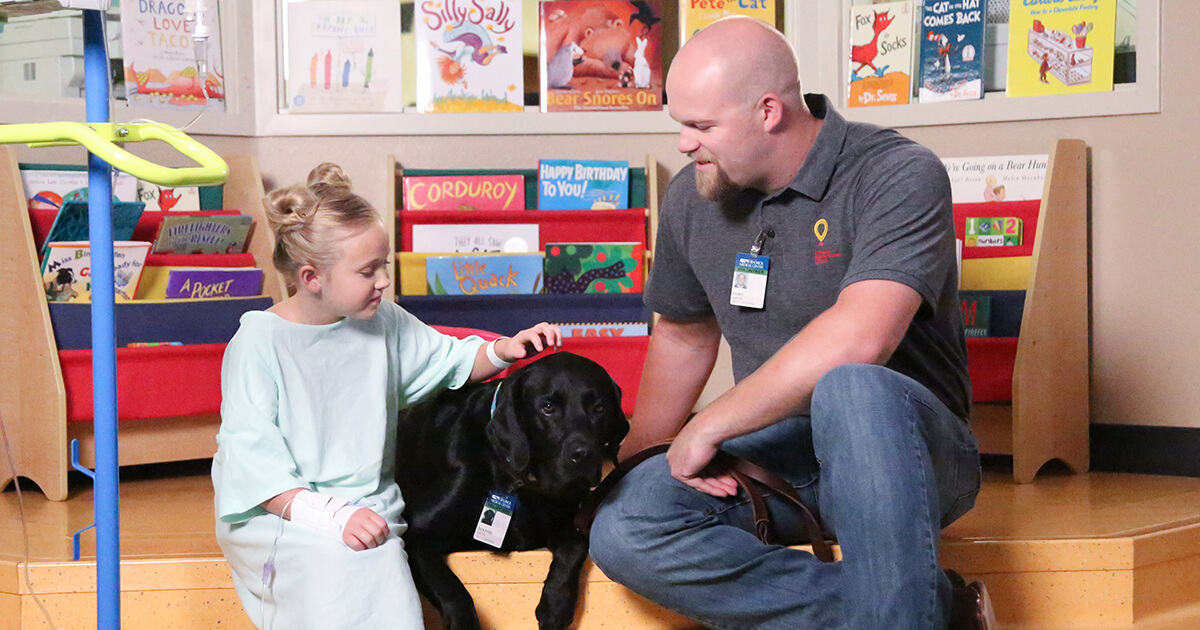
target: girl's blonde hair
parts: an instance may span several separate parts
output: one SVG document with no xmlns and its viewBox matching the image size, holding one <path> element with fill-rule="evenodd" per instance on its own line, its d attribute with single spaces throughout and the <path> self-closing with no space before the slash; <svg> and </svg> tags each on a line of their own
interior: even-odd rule
<svg viewBox="0 0 1200 630">
<path fill-rule="evenodd" d="M 327 162 L 319 165 L 310 172 L 305 185 L 296 185 L 271 191 L 264 199 L 267 222 L 275 238 L 273 264 L 290 282 L 296 282 L 299 268 L 306 264 L 325 270 L 335 264 L 340 254 L 338 243 L 349 232 L 355 232 L 372 224 L 381 222 L 381 217 L 367 201 L 351 191 L 351 181 L 343 169 L 335 164 Z"/>
</svg>

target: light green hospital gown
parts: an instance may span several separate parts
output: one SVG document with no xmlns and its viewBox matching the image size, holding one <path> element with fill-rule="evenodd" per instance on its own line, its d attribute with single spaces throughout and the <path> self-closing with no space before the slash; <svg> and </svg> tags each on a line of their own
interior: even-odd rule
<svg viewBox="0 0 1200 630">
<path fill-rule="evenodd" d="M 422 629 L 421 608 L 409 569 L 403 543 L 402 497 L 394 481 L 396 412 L 442 389 L 461 387 L 469 377 L 481 340 L 475 336 L 462 341 L 436 332 L 393 303 L 385 301 L 370 320 L 345 319 L 330 325 L 298 325 L 266 311 L 243 314 L 239 330 L 226 348 L 222 370 L 222 420 L 213 468 L 218 541 L 232 568 L 236 590 L 251 619 L 262 629 Z M 267 513 L 259 504 L 296 486 L 344 498 L 381 514 L 392 530 L 386 544 L 356 553 L 341 543 Z M 264 567 L 275 544 L 275 575 L 264 592 Z"/>
</svg>

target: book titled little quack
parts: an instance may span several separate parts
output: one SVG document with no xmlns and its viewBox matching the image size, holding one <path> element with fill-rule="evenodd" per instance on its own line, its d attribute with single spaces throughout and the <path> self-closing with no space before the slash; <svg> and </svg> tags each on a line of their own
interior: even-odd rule
<svg viewBox="0 0 1200 630">
<path fill-rule="evenodd" d="M 628 161 L 608 160 L 578 160 L 544 159 L 539 161 L 538 180 L 538 209 L 547 210 L 614 209 L 624 209 L 628 207 L 629 189 L 629 172 Z"/>
<path fill-rule="evenodd" d="M 517 254 L 488 254 L 484 253 L 447 256 L 430 256 L 426 261 L 426 276 L 429 295 L 480 295 L 535 294 L 542 291 L 542 257 L 541 253 Z"/>
</svg>

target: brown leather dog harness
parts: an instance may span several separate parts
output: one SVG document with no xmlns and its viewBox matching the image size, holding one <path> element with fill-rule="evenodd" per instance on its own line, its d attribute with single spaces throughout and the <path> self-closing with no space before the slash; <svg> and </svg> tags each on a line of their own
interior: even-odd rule
<svg viewBox="0 0 1200 630">
<path fill-rule="evenodd" d="M 711 469 L 729 474 L 749 497 L 753 511 L 755 534 L 764 544 L 773 544 L 777 539 L 764 496 L 768 492 L 776 494 L 799 508 L 803 516 L 803 537 L 807 538 L 815 556 L 824 562 L 834 562 L 834 555 L 830 543 L 824 536 L 819 522 L 789 483 L 779 477 L 744 459 L 719 451 L 710 465 Z M 585 498 L 575 519 L 576 528 L 584 534 L 588 534 L 599 506 L 620 480 L 630 471 L 645 460 L 668 450 L 670 443 L 662 443 L 643 450 L 619 463 L 613 471 Z"/>
</svg>

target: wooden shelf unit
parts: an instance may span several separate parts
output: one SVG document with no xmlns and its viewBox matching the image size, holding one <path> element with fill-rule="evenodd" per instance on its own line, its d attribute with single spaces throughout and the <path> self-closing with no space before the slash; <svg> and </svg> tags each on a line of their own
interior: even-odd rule
<svg viewBox="0 0 1200 630">
<path fill-rule="evenodd" d="M 389 155 L 386 162 L 387 175 L 396 185 L 389 187 L 385 206 L 395 211 L 383 213 L 393 252 L 401 250 L 406 219 L 414 224 L 451 222 L 468 223 L 539 223 L 541 242 L 606 240 L 602 238 L 578 236 L 589 231 L 580 227 L 593 217 L 600 225 L 598 232 L 608 229 L 627 236 L 608 240 L 628 241 L 635 231 L 644 245 L 643 280 L 648 272 L 658 228 L 659 172 L 655 157 L 647 155 L 644 167 L 631 163 L 629 205 L 634 208 L 644 207 L 644 216 L 634 210 L 605 211 L 597 210 L 558 211 L 532 209 L 506 212 L 473 211 L 401 211 L 402 181 L 406 171 Z M 564 322 L 629 321 L 634 310 L 641 313 L 635 321 L 649 321 L 651 313 L 641 304 L 640 294 L 564 294 L 476 296 L 397 296 L 399 263 L 391 267 L 393 281 L 388 296 L 429 324 L 474 328 L 510 335 L 539 321 Z M 623 407 L 632 414 L 648 343 L 648 336 L 621 338 L 566 338 L 563 348 L 592 359 L 607 369 L 625 393 Z M 525 177 L 526 207 L 537 208 L 537 169 L 471 169 L 409 170 L 412 175 L 521 174 Z M 637 296 L 636 305 L 629 304 Z"/>
<path fill-rule="evenodd" d="M 41 277 L 34 239 L 15 153 L 10 147 L 0 147 L 0 279 L 0 321 L 0 414 L 7 431 L 12 459 L 19 475 L 36 483 L 49 500 L 65 500 L 68 492 L 67 473 L 70 468 L 69 440 L 80 439 L 81 464 L 94 466 L 94 436 L 91 422 L 68 422 L 66 388 Z M 215 453 L 219 414 L 203 414 L 118 422 L 119 465 L 130 465 L 207 458 Z M 249 247 L 258 266 L 264 267 L 263 294 L 279 302 L 283 285 L 271 267 L 273 239 L 266 226 L 262 200 L 265 193 L 255 157 L 237 154 L 226 159 L 231 171 L 224 187 L 224 206 L 252 216 L 256 224 Z M 15 477 L 7 458 L 0 458 L 0 490 Z M 145 392 L 149 395 L 168 395 L 172 392 Z"/>
<path fill-rule="evenodd" d="M 1031 483 L 1044 464 L 1057 458 L 1077 474 L 1087 472 L 1090 466 L 1089 441 L 1090 416 L 1089 395 L 1090 355 L 1088 169 L 1087 146 L 1082 140 L 1062 139 L 1056 143 L 1050 155 L 1037 226 L 1013 371 L 1011 403 L 974 403 L 971 420 L 982 453 L 1012 455 L 1014 479 L 1019 483 Z"/>
</svg>

